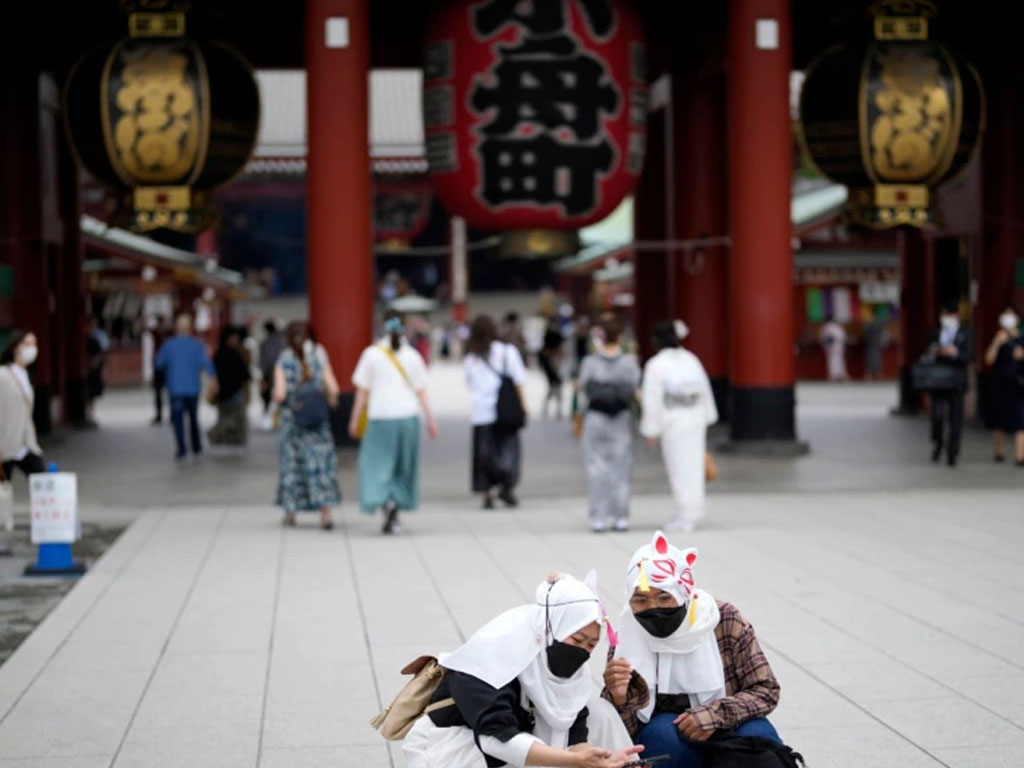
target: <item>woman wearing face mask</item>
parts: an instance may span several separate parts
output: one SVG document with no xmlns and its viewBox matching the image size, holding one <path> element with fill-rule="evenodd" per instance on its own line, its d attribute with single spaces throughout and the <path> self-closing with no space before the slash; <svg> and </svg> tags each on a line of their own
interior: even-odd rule
<svg viewBox="0 0 1024 768">
<path fill-rule="evenodd" d="M 592 746 L 593 718 L 588 706 L 593 682 L 585 664 L 599 640 L 602 614 L 594 588 L 569 576 L 555 574 L 537 588 L 533 602 L 501 614 L 477 631 L 462 647 L 438 660 L 446 672 L 431 700 L 439 706 L 418 719 L 402 745 L 408 768 L 497 768 L 502 765 L 595 768 L 619 768 L 641 749 L 632 745 L 607 705 L 596 699 L 597 718 L 609 715 L 616 731 L 603 724 L 601 739 L 613 742 Z"/>
<path fill-rule="evenodd" d="M 0 460 L 2 464 L 3 476 L 9 478 L 15 466 L 19 467 L 25 475 L 44 472 L 45 468 L 32 417 L 34 401 L 34 392 L 27 369 L 37 360 L 38 350 L 36 337 L 30 332 L 16 330 L 11 333 L 8 343 L 0 357 Z"/>
<path fill-rule="evenodd" d="M 647 755 L 671 754 L 672 761 L 663 768 L 701 768 L 700 752 L 681 738 L 705 742 L 718 730 L 735 731 L 738 735 L 763 737 L 779 743 L 779 736 L 766 718 L 778 704 L 779 686 L 750 626 L 734 605 L 717 600 L 704 590 L 695 588 L 692 572 L 698 554 L 696 549 L 681 550 L 671 545 L 659 530 L 648 545 L 639 548 L 629 562 L 626 575 L 627 601 L 619 622 L 619 643 L 606 667 L 604 697 L 614 704 L 635 743 L 644 745 Z"/>
<path fill-rule="evenodd" d="M 989 425 L 993 428 L 994 458 L 998 463 L 1004 461 L 1004 434 L 1013 434 L 1015 459 L 1018 466 L 1024 466 L 1024 339 L 1020 332 L 1020 317 L 1013 307 L 1007 307 L 999 317 L 1000 327 L 985 353 L 985 361 L 992 369 L 992 412 Z"/>
<path fill-rule="evenodd" d="M 576 416 L 576 429 L 582 440 L 584 466 L 587 478 L 589 512 L 592 531 L 603 532 L 610 526 L 616 531 L 627 531 L 630 497 L 630 483 L 633 460 L 633 425 L 632 406 L 635 402 L 640 379 L 640 369 L 634 356 L 625 354 L 620 343 L 622 327 L 613 317 L 602 320 L 602 339 L 598 344 L 596 353 L 585 358 L 581 366 L 577 388 L 579 406 L 582 412 Z"/>
<path fill-rule="evenodd" d="M 320 526 L 327 531 L 334 527 L 329 510 L 342 502 L 337 476 L 337 459 L 329 421 L 325 416 L 316 423 L 298 423 L 301 419 L 295 408 L 300 396 L 305 397 L 317 390 L 332 408 L 337 404 L 339 389 L 326 351 L 311 339 L 308 325 L 303 322 L 292 322 L 285 331 L 286 347 L 279 357 L 274 369 L 273 399 L 282 405 L 279 435 L 279 478 L 277 502 L 285 511 L 283 523 L 288 526 L 296 525 L 296 512 L 319 510 L 321 518 Z"/>
<path fill-rule="evenodd" d="M 362 440 L 359 452 L 358 466 L 360 507 L 364 513 L 372 514 L 379 508 L 383 514 L 382 534 L 400 533 L 401 529 L 398 519 L 399 510 L 414 510 L 418 507 L 419 470 L 420 414 L 422 410 L 430 439 L 436 439 L 437 429 L 427 392 L 427 370 L 423 358 L 405 337 L 402 319 L 395 311 L 388 311 L 384 317 L 385 338 L 364 351 L 351 378 L 357 388 L 349 425 L 350 436 Z M 365 433 L 359 435 L 359 418 L 364 409 L 368 412 Z"/>
</svg>

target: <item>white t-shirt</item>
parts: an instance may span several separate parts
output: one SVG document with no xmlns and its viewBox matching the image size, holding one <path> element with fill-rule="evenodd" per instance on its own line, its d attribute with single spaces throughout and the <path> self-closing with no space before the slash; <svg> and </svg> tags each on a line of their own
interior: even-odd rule
<svg viewBox="0 0 1024 768">
<path fill-rule="evenodd" d="M 499 374 L 506 374 L 520 387 L 526 379 L 525 365 L 519 352 L 514 346 L 496 341 L 491 344 L 489 359 L 490 365 L 475 355 L 466 355 L 463 364 L 466 382 L 473 398 L 472 422 L 474 426 L 494 423 L 497 418 L 497 402 L 501 379 Z"/>
<path fill-rule="evenodd" d="M 391 343 L 386 340 L 367 348 L 362 354 L 352 377 L 355 387 L 369 390 L 368 419 L 402 419 L 420 415 L 420 406 L 415 393 L 425 389 L 427 373 L 425 364 L 420 354 L 403 339 L 400 349 L 395 354 L 404 369 L 410 383 L 405 381 L 398 369 L 384 351 L 381 345 Z"/>
</svg>

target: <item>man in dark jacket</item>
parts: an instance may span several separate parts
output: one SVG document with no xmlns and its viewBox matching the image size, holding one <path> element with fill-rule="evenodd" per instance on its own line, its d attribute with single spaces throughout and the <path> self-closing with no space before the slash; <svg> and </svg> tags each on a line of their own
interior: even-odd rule
<svg viewBox="0 0 1024 768">
<path fill-rule="evenodd" d="M 945 305 L 940 314 L 940 323 L 933 333 L 929 352 L 939 363 L 954 368 L 958 374 L 959 384 L 955 389 L 931 392 L 931 438 L 933 443 L 932 462 L 938 462 L 944 447 L 947 451 L 947 464 L 951 467 L 955 466 L 959 455 L 964 417 L 964 398 L 968 383 L 967 368 L 972 357 L 972 345 L 970 328 L 961 323 L 958 308 L 955 304 Z M 947 420 L 949 425 L 948 436 L 944 435 Z"/>
</svg>

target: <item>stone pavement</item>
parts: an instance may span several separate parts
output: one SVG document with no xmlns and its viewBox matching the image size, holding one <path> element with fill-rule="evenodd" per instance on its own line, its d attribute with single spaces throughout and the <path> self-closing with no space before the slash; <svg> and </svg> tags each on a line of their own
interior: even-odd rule
<svg viewBox="0 0 1024 768">
<path fill-rule="evenodd" d="M 523 509 L 482 513 L 465 493 L 467 426 L 452 371 L 438 370 L 433 381 L 447 437 L 424 452 L 425 503 L 401 537 L 381 538 L 377 521 L 344 504 L 336 531 L 321 533 L 310 519 L 295 529 L 282 529 L 268 500 L 273 488 L 273 441 L 257 433 L 246 457 L 211 455 L 198 465 L 172 466 L 167 434 L 143 425 L 146 402 L 138 395 L 115 395 L 103 407 L 104 431 L 72 437 L 49 454 L 83 474 L 83 508 L 96 519 L 132 519 L 127 531 L 0 669 L 0 768 L 331 766 L 402 767 L 401 751 L 382 742 L 366 722 L 403 684 L 398 668 L 418 654 L 451 649 L 497 612 L 527 600 L 536 584 L 554 567 L 579 574 L 595 566 L 612 616 L 622 607 L 623 564 L 669 513 L 656 455 L 640 451 L 633 533 L 596 536 L 586 532 L 576 449 L 563 424 L 540 422 L 531 428 Z M 801 429 L 817 452 L 798 461 L 722 460 L 723 482 L 712 494 L 709 521 L 687 541 L 702 548 L 696 579 L 712 593 L 736 603 L 755 626 L 782 685 L 782 703 L 772 719 L 785 739 L 805 755 L 811 768 L 994 768 L 1024 763 L 1024 608 L 1020 550 L 1024 539 L 1024 470 L 988 464 L 984 435 L 972 433 L 959 470 L 927 464 L 923 422 L 886 417 L 891 387 L 810 387 L 801 389 Z M 351 456 L 344 458 L 343 489 L 352 496 Z M 591 664 L 598 675 L 603 646 Z"/>
</svg>

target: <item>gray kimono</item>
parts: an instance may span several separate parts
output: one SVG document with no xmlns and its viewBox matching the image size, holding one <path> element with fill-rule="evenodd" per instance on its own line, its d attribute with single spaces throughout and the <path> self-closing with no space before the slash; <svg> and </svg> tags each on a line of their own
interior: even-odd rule
<svg viewBox="0 0 1024 768">
<path fill-rule="evenodd" d="M 617 519 L 628 517 L 633 456 L 632 446 L 633 426 L 632 404 L 640 379 L 640 370 L 636 359 L 630 355 L 621 354 L 614 357 L 593 354 L 586 357 L 581 366 L 579 378 L 581 408 L 584 412 L 582 443 L 584 464 L 588 487 L 589 514 L 592 521 L 600 520 L 610 523 Z"/>
</svg>

